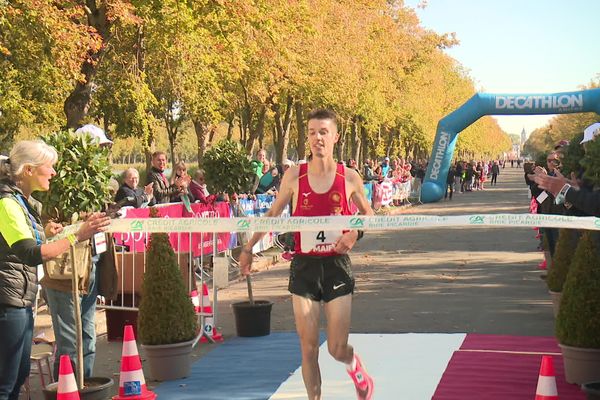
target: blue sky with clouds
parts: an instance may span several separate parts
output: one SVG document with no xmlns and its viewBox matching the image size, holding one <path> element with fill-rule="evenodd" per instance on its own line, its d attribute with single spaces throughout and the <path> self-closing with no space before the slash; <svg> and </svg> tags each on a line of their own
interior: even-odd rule
<svg viewBox="0 0 600 400">
<path fill-rule="evenodd" d="M 580 86 L 600 77 L 600 0 L 429 0 L 425 9 L 415 9 L 423 26 L 439 33 L 455 32 L 461 44 L 447 50 L 448 54 L 459 61 L 470 73 L 479 91 L 491 93 L 547 93 L 578 90 Z M 500 126 L 508 133 L 520 133 L 523 128 L 529 133 L 536 128 L 544 125 L 551 116 L 497 116 Z M 405 4 L 414 9 L 422 0 L 406 0 Z"/>
</svg>

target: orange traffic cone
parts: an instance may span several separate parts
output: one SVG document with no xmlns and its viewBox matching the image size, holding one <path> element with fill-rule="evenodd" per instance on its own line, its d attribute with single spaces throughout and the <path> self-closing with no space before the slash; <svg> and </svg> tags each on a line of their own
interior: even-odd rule
<svg viewBox="0 0 600 400">
<path fill-rule="evenodd" d="M 543 356 L 540 370 L 539 375 L 537 387 L 535 400 L 558 400 L 558 396 L 552 356 Z"/>
<path fill-rule="evenodd" d="M 202 286 L 202 302 L 201 311 L 204 315 L 204 321 L 203 328 L 204 332 L 208 335 L 215 341 L 223 341 L 223 337 L 214 326 L 213 310 L 211 305 L 208 287 L 203 281 Z M 208 342 L 208 340 L 203 336 L 200 341 L 203 343 Z"/>
<path fill-rule="evenodd" d="M 60 355 L 59 374 L 56 400 L 79 400 L 80 398 L 72 367 L 71 361 L 68 355 Z"/>
<path fill-rule="evenodd" d="M 144 377 L 140 358 L 138 352 L 132 325 L 126 325 L 124 329 L 123 343 L 121 365 L 119 388 L 119 394 L 111 398 L 114 400 L 152 400 L 157 398 L 155 393 L 147 389 Z"/>
<path fill-rule="evenodd" d="M 201 311 L 199 295 L 197 289 L 195 289 L 190 292 L 190 297 L 194 306 L 195 311 L 196 313 L 200 313 Z"/>
</svg>

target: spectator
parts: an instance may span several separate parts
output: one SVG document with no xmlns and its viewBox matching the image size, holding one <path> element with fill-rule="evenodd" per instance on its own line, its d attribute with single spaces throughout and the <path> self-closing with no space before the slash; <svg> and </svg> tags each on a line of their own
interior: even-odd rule
<svg viewBox="0 0 600 400">
<path fill-rule="evenodd" d="M 379 163 L 375 168 L 374 172 L 374 176 L 377 181 L 381 182 L 383 179 L 384 178 L 382 170 L 382 167 Z"/>
<path fill-rule="evenodd" d="M 381 174 L 383 178 L 387 178 L 390 171 L 390 166 L 389 161 L 390 163 L 390 158 L 386 156 L 383 161 L 381 165 Z"/>
<path fill-rule="evenodd" d="M 491 185 L 496 186 L 497 182 L 497 178 L 500 172 L 498 161 L 495 161 L 493 165 L 492 164 L 491 173 L 492 174 L 491 181 Z"/>
<path fill-rule="evenodd" d="M 448 198 L 448 196 L 451 201 L 453 195 L 455 183 L 456 170 L 455 166 L 451 165 L 447 176 L 446 188 L 444 196 L 444 199 Z"/>
<path fill-rule="evenodd" d="M 147 178 L 147 182 L 153 184 L 153 190 L 154 200 L 151 205 L 167 203 L 171 200 L 171 197 L 183 193 L 187 186 L 186 181 L 177 178 L 171 185 L 164 174 L 167 163 L 165 152 L 158 151 L 152 154 L 152 166 Z"/>
<path fill-rule="evenodd" d="M 90 124 L 86 124 L 76 130 L 75 133 L 77 135 L 86 135 L 90 137 L 98 146 L 108 148 L 110 153 L 113 143 L 107 136 L 104 130 L 96 125 Z M 119 188 L 119 183 L 115 179 L 111 177 L 109 183 L 109 189 L 112 196 L 116 196 L 115 195 Z"/>
<path fill-rule="evenodd" d="M 378 178 L 375 174 L 374 170 L 373 169 L 373 164 L 372 160 L 368 159 L 365 162 L 363 169 L 363 174 L 362 174 L 364 182 L 369 182 L 371 181 L 378 180 Z"/>
<path fill-rule="evenodd" d="M 267 161 L 267 154 L 265 150 L 264 149 L 260 149 L 257 153 L 257 159 L 252 161 L 254 171 L 258 178 L 260 179 L 264 173 L 264 166 Z"/>
<path fill-rule="evenodd" d="M 78 231 L 52 243 L 46 243 L 46 238 L 62 232 L 62 225 L 50 221 L 44 228 L 41 221 L 40 214 L 41 205 L 30 195 L 36 191 L 49 191 L 50 180 L 56 175 L 53 167 L 58 157 L 55 149 L 40 141 L 22 141 L 15 144 L 10 153 L 10 158 L 0 160 L 0 266 L 0 307 L 2 314 L 0 321 L 0 372 L 0 399 L 18 399 L 20 388 L 30 373 L 30 355 L 33 332 L 33 312 L 32 308 L 38 290 L 37 279 L 37 269 L 42 262 L 59 256 L 69 250 L 72 244 L 88 239 L 105 228 L 111 221 L 101 213 L 92 214 L 81 226 Z M 59 345 L 64 338 L 57 335 L 57 341 Z M 70 281 L 67 281 L 69 297 L 70 298 Z M 72 306 L 70 315 L 73 319 Z"/>
<path fill-rule="evenodd" d="M 346 166 L 354 170 L 361 176 L 362 176 L 361 172 L 358 169 L 356 160 L 352 159 L 348 159 Z"/>
<path fill-rule="evenodd" d="M 87 135 L 95 141 L 98 146 L 105 147 L 112 147 L 113 143 L 106 135 L 105 131 L 101 128 L 92 124 L 88 124 L 81 127 L 75 131 L 75 134 Z"/>
<path fill-rule="evenodd" d="M 265 194 L 270 192 L 272 193 L 276 192 L 279 186 L 280 182 L 280 172 L 277 167 L 273 167 L 262 176 L 259 180 L 258 186 L 254 194 Z M 265 165 L 269 165 L 267 162 Z"/>
<path fill-rule="evenodd" d="M 191 181 L 191 177 L 187 173 L 187 167 L 183 161 L 178 161 L 174 166 L 170 181 L 171 186 L 177 186 L 183 184 L 178 194 L 172 195 L 171 198 L 171 202 L 179 202 L 183 200 L 186 195 L 190 203 L 194 201 L 194 197 L 190 195 L 188 188 Z"/>
<path fill-rule="evenodd" d="M 463 163 L 460 161 L 456 161 L 455 166 L 455 182 L 454 191 L 458 193 L 462 193 L 463 191 L 462 183 L 463 179 L 463 174 L 464 170 Z"/>
<path fill-rule="evenodd" d="M 284 173 L 291 167 L 295 165 L 294 162 L 288 159 L 285 159 L 282 164 L 282 173 Z"/>
<path fill-rule="evenodd" d="M 195 174 L 193 179 L 190 184 L 189 189 L 190 192 L 197 202 L 204 204 L 211 204 L 216 200 L 216 196 L 209 194 L 205 180 L 205 171 L 202 169 L 198 169 Z"/>
<path fill-rule="evenodd" d="M 123 174 L 123 183 L 118 190 L 115 197 L 115 201 L 121 207 L 129 206 L 137 208 L 144 207 L 149 204 L 153 197 L 153 184 L 151 183 L 147 184 L 143 189 L 138 187 L 139 179 L 139 172 L 134 168 L 127 168 Z"/>
</svg>

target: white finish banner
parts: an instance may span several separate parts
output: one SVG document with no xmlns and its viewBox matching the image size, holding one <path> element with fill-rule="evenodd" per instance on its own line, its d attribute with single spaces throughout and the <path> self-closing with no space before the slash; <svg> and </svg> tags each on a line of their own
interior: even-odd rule
<svg viewBox="0 0 600 400">
<path fill-rule="evenodd" d="M 329 216 L 307 217 L 271 218 L 262 217 L 242 218 L 181 218 L 117 219 L 112 221 L 108 231 L 113 232 L 267 232 L 273 231 L 280 232 L 298 231 L 302 232 L 358 229 L 367 231 L 380 230 L 397 230 L 454 227 L 523 227 L 564 228 L 594 230 L 600 230 L 600 218 L 592 217 L 580 217 L 539 214 L 479 214 L 475 215 L 440 216 L 422 215 L 370 216 Z"/>
</svg>

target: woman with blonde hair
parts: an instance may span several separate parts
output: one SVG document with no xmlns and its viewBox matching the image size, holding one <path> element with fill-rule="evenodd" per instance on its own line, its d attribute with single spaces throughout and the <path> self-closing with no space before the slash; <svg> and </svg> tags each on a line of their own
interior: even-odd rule
<svg viewBox="0 0 600 400">
<path fill-rule="evenodd" d="M 186 195 L 190 202 L 194 202 L 194 197 L 190 194 L 189 187 L 192 179 L 187 172 L 187 167 L 184 162 L 181 160 L 174 164 L 172 173 L 170 181 L 171 185 L 176 185 L 180 187 L 180 193 L 171 196 L 170 202 L 179 202 L 183 201 L 183 197 Z"/>
<path fill-rule="evenodd" d="M 57 174 L 53 167 L 58 157 L 56 150 L 41 141 L 22 141 L 15 144 L 7 158 L 0 159 L 0 242 L 0 343 L 0 399 L 18 399 L 20 388 L 30 373 L 30 356 L 33 332 L 33 312 L 32 308 L 38 290 L 37 269 L 42 262 L 56 257 L 69 250 L 70 246 L 78 242 L 91 238 L 95 233 L 103 231 L 110 221 L 103 213 L 94 213 L 81 226 L 78 231 L 52 243 L 47 243 L 46 238 L 62 232 L 62 225 L 50 221 L 44 228 L 40 217 L 41 205 L 31 196 L 34 191 L 49 191 L 50 180 Z"/>
</svg>

